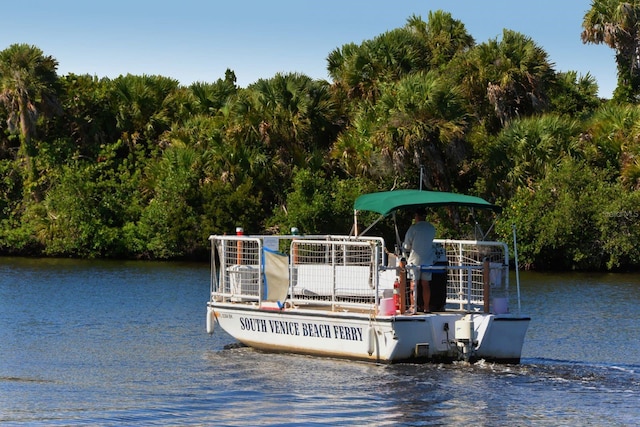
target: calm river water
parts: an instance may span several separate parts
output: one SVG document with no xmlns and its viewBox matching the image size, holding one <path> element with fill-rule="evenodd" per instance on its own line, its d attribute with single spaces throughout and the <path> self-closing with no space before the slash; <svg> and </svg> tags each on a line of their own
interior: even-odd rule
<svg viewBox="0 0 640 427">
<path fill-rule="evenodd" d="M 160 263 L 17 259 L 0 257 L 0 425 L 277 425 L 332 426 L 336 425 L 629 426 L 640 425 L 640 277 L 635 275 L 521 274 L 523 311 L 532 316 L 521 365 L 381 365 L 288 355 L 263 354 L 247 348 L 228 347 L 235 341 L 218 329 L 211 338 L 204 332 L 209 266 Z"/>
</svg>

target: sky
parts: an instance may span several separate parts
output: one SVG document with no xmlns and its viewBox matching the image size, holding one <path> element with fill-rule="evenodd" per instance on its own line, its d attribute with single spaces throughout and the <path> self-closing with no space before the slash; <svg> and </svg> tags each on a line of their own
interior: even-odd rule
<svg viewBox="0 0 640 427">
<path fill-rule="evenodd" d="M 128 74 L 159 75 L 176 79 L 185 86 L 197 81 L 212 82 L 224 77 L 226 68 L 235 71 L 238 86 L 244 87 L 262 78 L 267 79 L 278 73 L 298 72 L 313 78 L 330 80 L 326 70 L 326 57 L 334 50 L 348 43 L 360 43 L 383 33 L 404 26 L 411 15 L 421 16 L 427 22 L 429 11 L 444 10 L 463 23 L 477 44 L 501 37 L 504 28 L 522 32 L 546 51 L 556 71 L 575 71 L 580 75 L 590 74 L 597 80 L 600 97 L 610 98 L 616 84 L 615 51 L 604 45 L 583 44 L 580 38 L 581 26 L 585 13 L 591 7 L 591 0 L 545 0 L 529 1 L 507 0 L 321 0 L 236 0 L 230 1 L 202 0 L 127 0 L 92 1 L 82 0 L 31 0 L 6 2 L 2 8 L 3 19 L 0 25 L 0 51 L 17 42 L 34 45 L 58 61 L 58 75 L 83 74 L 112 78 Z"/>
</svg>

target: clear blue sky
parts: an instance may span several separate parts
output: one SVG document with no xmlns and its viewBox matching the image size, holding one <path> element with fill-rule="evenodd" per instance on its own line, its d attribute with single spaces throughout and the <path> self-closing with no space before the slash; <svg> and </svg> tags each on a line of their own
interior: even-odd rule
<svg viewBox="0 0 640 427">
<path fill-rule="evenodd" d="M 198 81 L 212 82 L 223 77 L 227 68 L 234 70 L 240 86 L 246 86 L 261 78 L 270 78 L 278 72 L 301 72 L 313 78 L 329 79 L 326 72 L 326 57 L 334 49 L 351 42 L 359 43 L 382 33 L 405 25 L 407 18 L 414 14 L 426 19 L 430 10 L 445 10 L 464 23 L 469 33 L 480 43 L 500 36 L 504 28 L 518 31 L 530 37 L 547 52 L 557 71 L 575 70 L 580 74 L 590 73 L 597 79 L 601 96 L 609 98 L 616 85 L 616 72 L 613 49 L 600 45 L 583 45 L 580 39 L 581 25 L 585 12 L 590 8 L 591 0 L 545 0 L 529 1 L 503 0 L 340 0 L 309 1 L 305 0 L 183 0 L 179 1 L 119 0 L 100 1 L 74 0 L 14 0 L 3 4 L 0 31 L 0 50 L 14 43 L 26 43 L 35 45 L 59 61 L 58 74 L 86 74 L 113 78 L 123 74 L 154 74 L 175 78 L 185 85 Z"/>
</svg>

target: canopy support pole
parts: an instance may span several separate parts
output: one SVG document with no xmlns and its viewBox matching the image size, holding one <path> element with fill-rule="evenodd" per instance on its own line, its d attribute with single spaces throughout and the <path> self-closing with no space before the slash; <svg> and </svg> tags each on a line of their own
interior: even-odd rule
<svg viewBox="0 0 640 427">
<path fill-rule="evenodd" d="M 513 230 L 514 253 L 515 270 L 516 276 L 517 297 L 518 307 L 518 313 L 519 315 L 521 310 L 520 289 L 519 269 L 518 260 L 517 242 L 516 235 L 516 223 L 512 224 Z"/>
<path fill-rule="evenodd" d="M 380 220 L 384 218 L 384 215 L 380 215 L 375 221 L 361 233 L 363 235 L 379 222 Z M 357 232 L 356 235 L 357 236 L 358 236 Z"/>
</svg>

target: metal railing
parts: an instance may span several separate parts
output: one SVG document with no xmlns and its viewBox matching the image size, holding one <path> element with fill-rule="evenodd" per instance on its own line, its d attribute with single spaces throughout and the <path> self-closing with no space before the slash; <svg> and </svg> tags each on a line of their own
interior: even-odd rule
<svg viewBox="0 0 640 427">
<path fill-rule="evenodd" d="M 312 302 L 323 305 L 366 305 L 377 304 L 378 300 L 379 278 L 377 268 L 380 264 L 381 249 L 384 242 L 378 238 L 362 240 L 350 239 L 341 239 L 335 236 L 325 240 L 293 240 L 291 244 L 291 278 L 290 297 L 293 302 L 299 304 Z"/>
<path fill-rule="evenodd" d="M 492 241 L 458 240 L 434 240 L 444 247 L 447 263 L 447 294 L 446 303 L 457 305 L 459 309 L 471 310 L 473 307 L 484 306 L 486 295 L 485 285 L 488 280 L 491 292 L 494 296 L 503 297 L 508 297 L 509 282 L 508 265 L 509 260 L 508 247 L 505 243 Z M 488 263 L 489 272 L 485 271 L 487 267 L 484 263 Z"/>
<path fill-rule="evenodd" d="M 300 304 L 313 302 L 322 305 L 356 305 L 377 303 L 376 292 L 378 285 L 377 268 L 384 256 L 384 241 L 379 238 L 359 239 L 347 236 L 288 236 L 210 236 L 212 246 L 211 295 L 214 300 L 235 302 L 248 301 L 262 302 L 266 295 L 263 249 L 267 247 L 273 250 L 280 250 L 288 256 L 289 270 L 289 291 L 287 299 Z"/>
<path fill-rule="evenodd" d="M 265 301 L 267 293 L 263 249 L 268 248 L 282 252 L 287 256 L 288 272 L 288 289 L 286 300 L 295 305 L 312 305 L 355 308 L 366 310 L 374 308 L 382 298 L 391 298 L 398 271 L 394 265 L 388 267 L 382 238 L 356 238 L 349 236 L 288 236 L 211 236 L 212 247 L 211 300 L 230 302 L 249 302 L 260 304 Z M 508 249 L 505 243 L 461 240 L 435 240 L 443 249 L 446 262 L 440 267 L 428 267 L 434 272 L 446 273 L 446 303 L 448 309 L 472 311 L 487 307 L 488 286 L 493 297 L 508 297 L 509 278 L 508 269 Z"/>
</svg>

